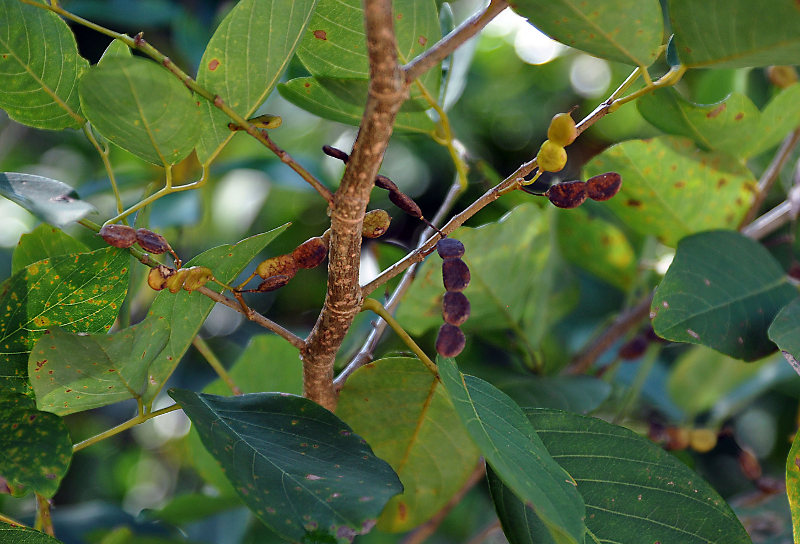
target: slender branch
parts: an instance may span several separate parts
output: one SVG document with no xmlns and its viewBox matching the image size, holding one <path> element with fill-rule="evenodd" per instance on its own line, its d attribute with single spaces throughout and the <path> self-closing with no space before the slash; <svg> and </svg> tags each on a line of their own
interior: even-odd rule
<svg viewBox="0 0 800 544">
<path fill-rule="evenodd" d="M 436 365 L 414 341 L 402 327 L 378 301 L 372 298 L 365 298 L 362 306 L 363 310 L 369 310 L 380 316 L 394 331 L 411 350 L 435 376 L 438 376 L 438 369 Z"/>
<path fill-rule="evenodd" d="M 83 130 L 87 138 L 99 154 L 102 162 L 109 178 L 113 193 L 115 197 L 117 208 L 117 213 L 121 214 L 124 209 L 121 197 L 115 177 L 112 166 L 109 159 L 109 153 L 110 151 L 107 145 L 105 147 L 101 147 L 94 135 L 88 123 L 83 125 Z"/>
<path fill-rule="evenodd" d="M 504 0 L 491 0 L 486 9 L 473 15 L 462 23 L 441 40 L 404 66 L 405 78 L 409 85 L 424 73 L 444 60 L 460 46 L 475 35 L 508 6 L 508 2 Z"/>
<path fill-rule="evenodd" d="M 769 191 L 774 183 L 777 179 L 783 167 L 791 156 L 791 152 L 800 140 L 800 128 L 797 128 L 784 139 L 780 147 L 768 166 L 764 171 L 759 179 L 754 200 L 745 217 L 742 221 L 740 225 L 747 225 L 753 222 L 765 200 Z"/>
<path fill-rule="evenodd" d="M 27 527 L 26 525 L 7 516 L 1 513 L 0 514 L 0 522 L 19 527 Z"/>
<path fill-rule="evenodd" d="M 50 536 L 55 536 L 51 513 L 51 506 L 48 498 L 38 493 L 35 493 L 37 505 L 36 520 L 35 527 Z"/>
<path fill-rule="evenodd" d="M 242 391 L 236 384 L 219 359 L 214 353 L 205 341 L 205 340 L 198 336 L 194 336 L 192 343 L 218 375 L 231 390 L 234 395 L 241 395 Z"/>
<path fill-rule="evenodd" d="M 165 408 L 151 412 L 142 415 L 138 415 L 131 419 L 101 433 L 83 441 L 73 446 L 73 453 L 81 450 L 87 447 L 119 433 L 155 417 L 174 411 L 181 409 L 180 405 L 174 404 Z"/>
</svg>

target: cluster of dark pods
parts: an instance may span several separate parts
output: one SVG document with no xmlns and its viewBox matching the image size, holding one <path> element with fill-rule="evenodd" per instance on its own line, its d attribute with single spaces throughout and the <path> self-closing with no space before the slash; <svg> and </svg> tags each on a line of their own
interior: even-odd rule
<svg viewBox="0 0 800 544">
<path fill-rule="evenodd" d="M 442 314 L 444 323 L 439 329 L 435 345 L 437 353 L 443 357 L 456 357 L 465 347 L 465 337 L 460 327 L 468 318 L 470 314 L 470 304 L 463 292 L 470 282 L 470 272 L 468 266 L 461 258 L 465 252 L 464 245 L 458 240 L 450 238 L 441 238 L 437 244 L 437 251 L 442 260 L 442 274 L 445 291 L 442 302 Z"/>
<path fill-rule="evenodd" d="M 121 248 L 128 248 L 136 244 L 146 251 L 153 254 L 162 254 L 169 251 L 175 261 L 177 269 L 181 267 L 181 261 L 168 242 L 163 236 L 159 234 L 144 228 L 135 229 L 127 225 L 115 224 L 107 224 L 100 229 L 99 234 L 105 242 L 114 247 Z"/>
<path fill-rule="evenodd" d="M 608 172 L 591 177 L 586 182 L 578 180 L 561 182 L 553 185 L 543 194 L 558 208 L 574 208 L 583 204 L 587 197 L 597 201 L 607 201 L 619 192 L 622 183 L 621 176 L 615 172 Z"/>
</svg>

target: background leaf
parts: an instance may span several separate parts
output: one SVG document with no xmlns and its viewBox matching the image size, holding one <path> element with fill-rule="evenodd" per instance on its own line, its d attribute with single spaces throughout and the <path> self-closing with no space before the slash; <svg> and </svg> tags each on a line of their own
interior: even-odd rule
<svg viewBox="0 0 800 544">
<path fill-rule="evenodd" d="M 81 201 L 73 188 L 63 182 L 40 176 L 28 174 L 8 172 L 0 172 L 0 194 L 23 207 L 44 221 L 58 226 L 62 226 L 68 223 L 79 220 L 96 211 L 92 205 L 85 201 Z"/>
<path fill-rule="evenodd" d="M 745 0 L 710 0 L 701 4 L 677 0 L 668 0 L 671 24 L 678 53 L 683 63 L 691 67 L 738 68 L 742 67 L 795 64 L 800 53 L 800 36 L 796 31 L 800 23 L 800 11 L 793 0 L 774 0 L 764 9 L 753 10 L 753 4 Z"/>
<path fill-rule="evenodd" d="M 396 475 L 386 463 L 374 456 L 368 445 L 332 413 L 305 398 L 287 394 L 269 393 L 248 394 L 236 397 L 221 397 L 172 389 L 169 393 L 182 407 L 197 428 L 206 447 L 220 462 L 243 500 L 264 523 L 284 537 L 294 541 L 351 542 L 356 535 L 368 532 L 389 498 L 403 490 Z"/>
<path fill-rule="evenodd" d="M 32 127 L 56 130 L 67 128 L 80 128 L 84 121 L 81 115 L 77 89 L 79 79 L 88 66 L 88 62 L 79 55 L 75 37 L 65 22 L 54 13 L 14 0 L 0 0 L 0 80 L 4 81 L 0 89 L 0 108 L 4 109 L 12 119 Z"/>
<path fill-rule="evenodd" d="M 241 0 L 225 17 L 210 40 L 201 60 L 197 78 L 198 83 L 218 95 L 236 112 L 246 118 L 251 117 L 273 89 L 291 59 L 314 8 L 316 0 Z M 197 151 L 198 159 L 205 164 L 209 163 L 234 134 L 227 126 L 230 119 L 212 104 L 204 100 L 201 107 L 203 119 Z"/>
<path fill-rule="evenodd" d="M 25 527 L 16 527 L 6 524 L 0 524 L 0 541 L 4 544 L 60 544 L 60 541 L 44 533 Z"/>
<path fill-rule="evenodd" d="M 475 377 L 461 374 L 452 359 L 440 359 L 438 364 L 442 381 L 452 400 L 459 417 L 490 466 L 525 504 L 529 504 L 556 542 L 570 542 L 583 543 L 585 530 L 585 508 L 571 476 L 554 461 L 518 406 L 506 395 L 486 382 Z"/>
<path fill-rule="evenodd" d="M 532 407 L 551 408 L 580 413 L 588 413 L 597 408 L 611 394 L 611 385 L 603 380 L 588 376 L 536 376 L 528 374 L 515 374 L 496 379 L 493 383 L 522 407 Z"/>
<path fill-rule="evenodd" d="M 71 332 L 101 332 L 109 330 L 127 293 L 129 254 L 125 251 L 110 247 L 87 253 L 59 256 L 29 265 L 10 278 L 0 299 L 0 308 L 4 309 L 0 316 L 0 391 L 7 392 L 31 393 L 26 371 L 28 355 L 34 344 L 49 327 L 60 326 Z"/>
<path fill-rule="evenodd" d="M 377 523 L 380 530 L 396 532 L 407 531 L 426 521 L 444 506 L 463 485 L 476 467 L 479 453 L 460 421 L 451 402 L 440 381 L 416 358 L 386 358 L 363 366 L 350 377 L 341 391 L 336 414 L 350 425 L 355 432 L 367 440 L 377 455 L 388 462 L 397 473 L 403 484 L 404 492 L 390 500 Z"/>
<path fill-rule="evenodd" d="M 769 326 L 768 333 L 769 338 L 783 351 L 787 351 L 796 359 L 800 360 L 800 299 L 795 299 L 780 310 L 773 321 Z"/>
<path fill-rule="evenodd" d="M 73 253 L 82 253 L 90 251 L 86 245 L 58 229 L 46 224 L 42 224 L 32 231 L 21 236 L 12 256 L 11 273 L 14 274 L 23 268 L 38 261 L 51 257 Z"/>
<path fill-rule="evenodd" d="M 61 418 L 53 414 L 37 410 L 32 399 L 23 395 L 10 395 L 5 392 L 0 397 L 0 436 L 3 436 L 3 454 L 0 458 L 0 474 L 11 482 L 12 486 L 22 486 L 24 491 L 32 490 L 49 498 L 55 494 L 68 467 L 72 456 L 72 443 L 66 425 Z"/>
<path fill-rule="evenodd" d="M 656 60 L 662 43 L 663 25 L 661 6 L 657 0 L 620 0 L 597 2 L 575 2 L 571 0 L 515 0 L 510 3 L 513 9 L 550 37 L 571 47 L 585 51 L 595 56 L 638 66 L 648 66 Z"/>
<path fill-rule="evenodd" d="M 29 357 L 28 372 L 35 394 L 38 408 L 59 415 L 64 415 L 99 407 L 132 398 L 140 399 L 147 389 L 149 367 L 166 345 L 169 338 L 169 323 L 163 316 L 151 316 L 136 325 L 121 330 L 113 334 L 76 335 L 68 333 L 59 328 L 46 331 L 33 348 Z"/>
<path fill-rule="evenodd" d="M 786 490 L 791 512 L 794 540 L 796 541 L 800 535 L 800 433 L 796 433 L 786 461 Z"/>
<path fill-rule="evenodd" d="M 623 179 L 621 191 L 606 204 L 626 225 L 640 234 L 657 236 L 664 244 L 674 247 L 680 239 L 692 233 L 715 228 L 736 227 L 746 212 L 752 200 L 756 181 L 749 170 L 723 154 L 702 152 L 696 149 L 690 140 L 673 137 L 660 137 L 650 140 L 633 140 L 612 146 L 586 164 L 584 174 L 586 178 L 608 171 L 617 171 Z"/>
<path fill-rule="evenodd" d="M 149 60 L 138 57 L 106 57 L 101 64 L 93 66 L 81 80 L 79 89 L 82 107 L 90 122 L 102 136 L 122 148 L 149 162 L 160 165 L 175 164 L 187 156 L 195 146 L 198 134 L 199 110 L 189 90 L 176 78 L 161 66 Z"/>
<path fill-rule="evenodd" d="M 651 309 L 654 330 L 660 336 L 670 340 L 705 345 L 733 357 L 750 361 L 755 360 L 775 350 L 775 345 L 767 338 L 767 329 L 779 310 L 797 296 L 797 291 L 789 282 L 779 264 L 762 245 L 736 232 L 730 231 L 710 231 L 687 237 L 679 243 L 673 262 L 655 293 Z"/>
</svg>

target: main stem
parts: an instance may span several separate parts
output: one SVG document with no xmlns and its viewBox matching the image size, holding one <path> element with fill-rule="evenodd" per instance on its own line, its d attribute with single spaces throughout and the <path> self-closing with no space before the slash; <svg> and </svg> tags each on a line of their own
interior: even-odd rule
<svg viewBox="0 0 800 544">
<path fill-rule="evenodd" d="M 330 410 L 335 409 L 337 399 L 333 384 L 333 370 L 336 354 L 353 320 L 361 308 L 362 296 L 358 281 L 362 223 L 371 190 L 391 134 L 394 121 L 398 111 L 408 94 L 403 73 L 398 63 L 396 38 L 394 32 L 390 0 L 365 0 L 365 23 L 370 71 L 369 95 L 358 133 L 339 188 L 335 193 L 331 214 L 331 236 L 329 254 L 327 293 L 324 306 L 302 352 L 305 396 Z"/>
</svg>

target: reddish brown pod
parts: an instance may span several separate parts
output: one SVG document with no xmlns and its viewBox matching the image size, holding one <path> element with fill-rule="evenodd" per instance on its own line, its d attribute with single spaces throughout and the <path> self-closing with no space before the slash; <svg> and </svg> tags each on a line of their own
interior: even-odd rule
<svg viewBox="0 0 800 544">
<path fill-rule="evenodd" d="M 446 323 L 439 328 L 435 346 L 437 353 L 443 357 L 452 358 L 460 354 L 464 349 L 466 341 L 464 333 L 456 326 Z"/>
<path fill-rule="evenodd" d="M 349 155 L 344 151 L 334 147 L 326 145 L 322 145 L 322 150 L 325 154 L 333 158 L 339 159 L 345 163 L 349 162 Z"/>
<path fill-rule="evenodd" d="M 459 258 L 463 256 L 465 252 L 465 248 L 462 242 L 456 239 L 450 238 L 442 238 L 437 242 L 436 247 L 439 256 L 444 260 Z"/>
<path fill-rule="evenodd" d="M 621 187 L 622 182 L 620 174 L 613 172 L 609 172 L 595 176 L 586 181 L 586 193 L 589 198 L 598 201 L 604 201 L 610 199 L 618 193 Z"/>
<path fill-rule="evenodd" d="M 585 201 L 587 196 L 586 189 L 586 183 L 582 181 L 576 180 L 558 183 L 551 186 L 545 193 L 548 198 L 555 206 L 566 209 L 575 208 L 581 205 Z"/>
<path fill-rule="evenodd" d="M 414 200 L 403 193 L 398 191 L 390 191 L 389 196 L 389 200 L 406 213 L 415 218 L 419 219 L 423 217 L 421 210 Z"/>
<path fill-rule="evenodd" d="M 390 179 L 384 175 L 378 174 L 375 179 L 374 184 L 378 187 L 386 190 L 392 192 L 399 192 L 399 189 L 395 183 Z"/>
<path fill-rule="evenodd" d="M 265 279 L 272 276 L 281 275 L 285 275 L 291 278 L 295 275 L 298 269 L 298 265 L 292 254 L 288 254 L 272 257 L 261 262 L 256 269 L 256 274 Z"/>
<path fill-rule="evenodd" d="M 114 247 L 121 248 L 127 248 L 132 246 L 136 241 L 136 230 L 130 226 L 117 224 L 109 224 L 104 226 L 100 229 L 99 234 L 105 242 Z"/>
<path fill-rule="evenodd" d="M 154 254 L 161 254 L 170 250 L 170 246 L 166 239 L 161 235 L 147 229 L 141 228 L 136 230 L 136 241 L 144 250 Z"/>
<path fill-rule="evenodd" d="M 291 254 L 297 264 L 300 268 L 309 269 L 316 267 L 323 262 L 327 255 L 328 251 L 328 247 L 323 237 L 313 237 L 299 245 Z"/>
<path fill-rule="evenodd" d="M 444 294 L 442 304 L 442 315 L 445 322 L 455 326 L 460 326 L 469 318 L 471 307 L 468 298 L 461 292 L 449 291 Z"/>
<path fill-rule="evenodd" d="M 444 260 L 442 266 L 442 273 L 445 290 L 449 292 L 458 292 L 462 291 L 469 285 L 471 277 L 469 269 L 465 262 L 458 258 Z"/>
<path fill-rule="evenodd" d="M 263 281 L 261 282 L 256 290 L 258 292 L 268 292 L 276 290 L 288 284 L 292 277 L 285 275 L 276 275 L 268 277 Z"/>
</svg>

